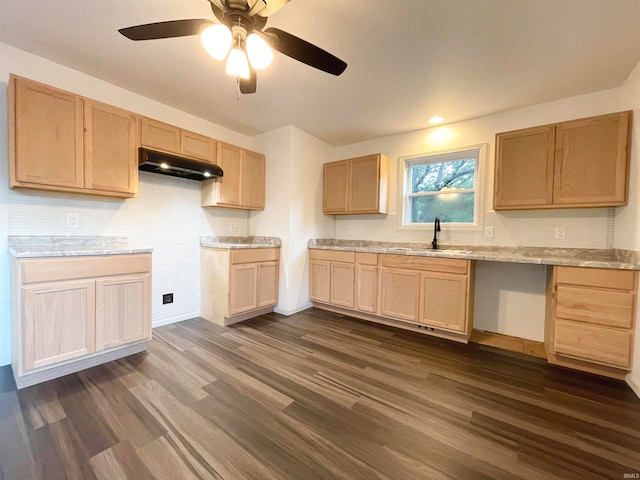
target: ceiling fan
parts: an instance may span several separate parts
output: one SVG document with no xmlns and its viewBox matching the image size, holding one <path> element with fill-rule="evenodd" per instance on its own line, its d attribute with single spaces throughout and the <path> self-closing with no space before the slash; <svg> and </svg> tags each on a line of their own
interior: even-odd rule
<svg viewBox="0 0 640 480">
<path fill-rule="evenodd" d="M 240 92 L 244 94 L 255 93 L 257 83 L 256 70 L 264 69 L 270 64 L 273 57 L 272 49 L 317 69 L 338 76 L 346 69 L 347 63 L 328 52 L 304 40 L 277 28 L 265 28 L 267 17 L 286 5 L 290 0 L 207 0 L 216 18 L 220 23 L 205 19 L 191 19 L 167 21 L 140 25 L 119 29 L 120 33 L 129 39 L 137 41 L 200 35 L 204 47 L 211 56 L 219 60 L 227 59 L 226 72 L 237 78 Z"/>
</svg>

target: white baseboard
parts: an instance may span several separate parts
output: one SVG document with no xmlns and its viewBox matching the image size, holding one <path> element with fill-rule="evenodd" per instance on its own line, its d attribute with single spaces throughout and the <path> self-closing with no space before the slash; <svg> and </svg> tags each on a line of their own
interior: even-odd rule
<svg viewBox="0 0 640 480">
<path fill-rule="evenodd" d="M 199 312 L 192 312 L 194 313 L 180 315 L 178 316 L 166 318 L 158 320 L 152 322 L 152 328 L 155 328 L 166 325 L 194 318 L 199 317 Z"/>
<path fill-rule="evenodd" d="M 628 384 L 638 397 L 640 398 L 640 378 L 634 378 L 633 372 L 627 375 L 626 380 Z M 635 376 L 640 377 L 640 374 L 636 374 Z"/>
<path fill-rule="evenodd" d="M 9 353 L 8 355 L 0 356 L 0 367 L 3 366 L 9 365 L 11 362 L 11 356 Z"/>
<path fill-rule="evenodd" d="M 281 309 L 277 306 L 274 310 L 275 313 L 281 314 L 287 316 L 289 316 L 302 311 L 313 307 L 313 304 L 311 302 L 307 302 L 307 303 L 301 306 L 288 310 Z"/>
</svg>

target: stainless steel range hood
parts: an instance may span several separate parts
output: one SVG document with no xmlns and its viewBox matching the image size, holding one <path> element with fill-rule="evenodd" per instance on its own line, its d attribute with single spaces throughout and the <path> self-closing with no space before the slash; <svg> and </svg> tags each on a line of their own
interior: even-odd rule
<svg viewBox="0 0 640 480">
<path fill-rule="evenodd" d="M 139 150 L 139 170 L 154 173 L 200 181 L 216 177 L 223 177 L 223 170 L 217 165 L 198 160 L 140 147 Z"/>
</svg>

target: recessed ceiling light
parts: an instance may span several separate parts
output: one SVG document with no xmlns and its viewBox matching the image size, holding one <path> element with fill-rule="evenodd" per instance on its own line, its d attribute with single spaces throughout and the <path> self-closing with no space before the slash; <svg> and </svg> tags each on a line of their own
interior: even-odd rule
<svg viewBox="0 0 640 480">
<path fill-rule="evenodd" d="M 444 121 L 445 117 L 440 115 L 437 115 L 432 117 L 428 120 L 429 124 L 433 124 L 432 125 L 441 123 Z"/>
</svg>

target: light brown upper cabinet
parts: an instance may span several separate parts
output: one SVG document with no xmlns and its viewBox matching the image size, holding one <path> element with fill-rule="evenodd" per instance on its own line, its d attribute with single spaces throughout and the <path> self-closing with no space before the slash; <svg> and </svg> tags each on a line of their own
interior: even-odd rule
<svg viewBox="0 0 640 480">
<path fill-rule="evenodd" d="M 171 153 L 183 155 L 212 163 L 216 163 L 216 157 L 217 153 L 216 146 L 217 142 L 213 139 L 175 126 L 144 117 L 142 117 L 140 123 L 140 141 L 142 146 Z"/>
<path fill-rule="evenodd" d="M 265 199 L 265 159 L 264 155 L 222 142 L 218 142 L 217 149 L 217 163 L 222 169 L 224 173 L 223 177 L 202 182 L 202 189 L 201 206 L 206 207 L 220 207 L 249 210 L 263 210 Z"/>
<path fill-rule="evenodd" d="M 631 122 L 632 112 L 628 111 L 497 134 L 494 193 L 494 210 L 505 210 L 586 207 L 606 207 L 626 205 L 627 198 Z"/>
<path fill-rule="evenodd" d="M 84 121 L 85 125 L 84 138 L 84 187 L 95 191 L 120 192 L 124 195 L 136 192 L 138 179 L 137 160 L 136 119 L 134 115 L 129 112 L 85 98 L 84 103 Z"/>
<path fill-rule="evenodd" d="M 132 113 L 17 76 L 11 75 L 9 83 L 9 120 L 10 186 L 24 188 L 92 194 L 120 197 L 133 197 L 137 191 L 136 119 Z"/>
<path fill-rule="evenodd" d="M 388 203 L 388 179 L 389 161 L 387 157 L 381 154 L 376 154 L 334 162 L 324 163 L 323 199 L 323 214 L 366 214 L 387 213 Z"/>
</svg>

